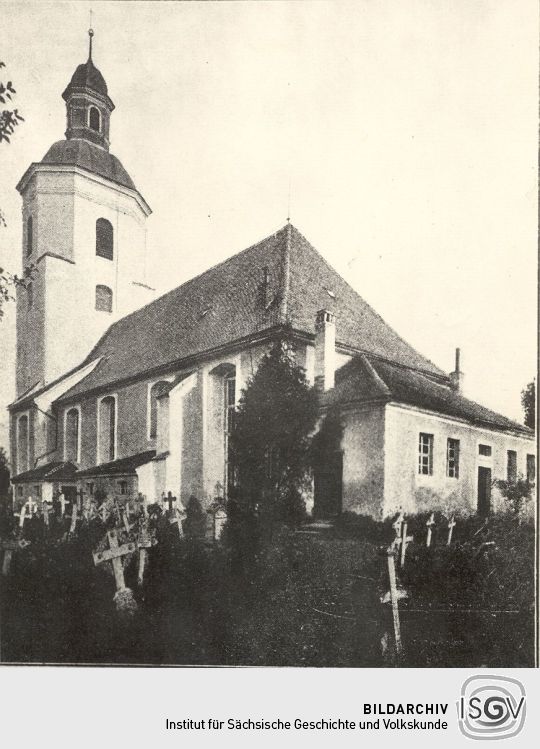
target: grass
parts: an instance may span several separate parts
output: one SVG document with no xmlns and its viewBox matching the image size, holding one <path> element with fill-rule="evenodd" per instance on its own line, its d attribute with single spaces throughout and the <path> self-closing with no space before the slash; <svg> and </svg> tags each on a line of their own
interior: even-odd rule
<svg viewBox="0 0 540 749">
<path fill-rule="evenodd" d="M 391 656 L 381 654 L 381 637 L 393 631 L 389 605 L 380 603 L 380 596 L 388 589 L 386 555 L 380 553 L 392 536 L 391 525 L 344 519 L 331 534 L 311 537 L 277 525 L 261 537 L 253 526 L 247 535 L 242 527 L 229 528 L 223 546 L 212 548 L 192 538 L 180 542 L 167 522 L 159 528 L 159 544 L 150 550 L 148 568 L 143 588 L 136 586 L 137 562 L 135 554 L 126 570 L 126 582 L 134 589 L 140 609 L 132 619 L 118 616 L 113 601 L 114 579 L 106 569 L 93 567 L 92 553 L 105 530 L 97 525 L 71 542 L 55 544 L 38 535 L 29 549 L 14 556 L 11 574 L 2 579 L 1 661 L 8 662 L 41 662 L 327 666 L 392 666 Z M 455 528 L 455 543 L 447 548 L 442 535 L 426 550 L 424 517 L 409 524 L 416 540 L 409 546 L 406 566 L 399 576 L 410 597 L 400 603 L 405 666 L 533 666 L 534 596 L 533 584 L 534 528 L 507 518 L 493 518 L 487 531 L 476 535 L 478 520 L 462 520 Z M 482 547 L 485 538 L 495 543 Z"/>
</svg>

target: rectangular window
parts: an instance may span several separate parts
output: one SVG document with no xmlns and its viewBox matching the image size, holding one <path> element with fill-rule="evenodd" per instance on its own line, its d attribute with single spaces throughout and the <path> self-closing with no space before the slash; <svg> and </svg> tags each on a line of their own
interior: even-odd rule
<svg viewBox="0 0 540 749">
<path fill-rule="evenodd" d="M 453 478 L 459 478 L 459 460 L 460 442 L 456 439 L 448 438 L 447 443 L 447 476 Z"/>
<path fill-rule="evenodd" d="M 41 498 L 41 485 L 39 484 L 37 485 L 35 485 L 35 490 L 36 496 L 37 498 Z"/>
<path fill-rule="evenodd" d="M 120 493 L 124 495 L 127 494 L 127 481 L 122 480 L 122 481 L 119 482 L 120 489 Z"/>
<path fill-rule="evenodd" d="M 23 486 L 21 485 L 20 484 L 17 488 L 17 493 L 19 497 L 22 497 L 23 495 Z"/>
<path fill-rule="evenodd" d="M 517 478 L 517 455 L 516 451 L 508 450 L 507 453 L 507 480 L 510 482 L 516 482 Z"/>
<path fill-rule="evenodd" d="M 491 446 L 483 444 L 479 444 L 479 455 L 483 456 L 488 457 L 492 455 L 492 450 Z"/>
<path fill-rule="evenodd" d="M 419 436 L 419 454 L 418 473 L 424 475 L 433 475 L 433 444 L 434 438 L 432 434 L 420 433 Z"/>
<path fill-rule="evenodd" d="M 535 484 L 536 478 L 536 464 L 535 455 L 527 454 L 526 459 L 526 464 L 527 480 L 529 484 Z"/>
<path fill-rule="evenodd" d="M 92 482 L 88 483 L 87 482 L 87 486 L 88 492 L 91 495 L 95 494 L 94 493 L 94 483 Z"/>
</svg>

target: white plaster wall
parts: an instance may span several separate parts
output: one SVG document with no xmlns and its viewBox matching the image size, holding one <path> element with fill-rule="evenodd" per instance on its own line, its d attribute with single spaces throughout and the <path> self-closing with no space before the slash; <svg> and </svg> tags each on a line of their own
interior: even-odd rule
<svg viewBox="0 0 540 749">
<path fill-rule="evenodd" d="M 32 213 L 34 225 L 34 251 L 28 261 L 37 262 L 38 267 L 34 290 L 34 309 L 26 314 L 26 293 L 21 292 L 17 310 L 18 362 L 18 393 L 39 380 L 50 381 L 80 363 L 113 321 L 144 305 L 155 295 L 145 284 L 146 244 L 145 213 L 136 196 L 111 183 L 74 171 L 45 169 L 37 171 L 27 185 L 23 197 L 23 222 Z M 107 218 L 114 228 L 114 259 L 110 261 L 95 255 L 95 224 L 99 217 Z M 113 310 L 111 314 L 95 311 L 95 288 L 100 283 L 113 289 Z M 60 257 L 45 256 L 47 252 Z M 26 251 L 23 246 L 23 255 L 26 260 Z"/>
<path fill-rule="evenodd" d="M 418 512 L 438 510 L 445 512 L 475 513 L 477 509 L 477 482 L 478 466 L 483 465 L 492 468 L 492 479 L 506 479 L 507 463 L 507 450 L 516 450 L 518 474 L 526 475 L 526 454 L 535 454 L 535 441 L 502 432 L 480 428 L 448 418 L 423 412 L 395 404 L 389 404 L 386 409 L 384 502 L 384 516 L 390 516 L 400 508 L 407 512 Z M 418 474 L 418 445 L 420 431 L 434 435 L 433 458 L 433 476 Z M 446 477 L 446 451 L 448 438 L 458 439 L 460 443 L 459 479 Z M 502 510 L 503 505 L 497 489 L 492 488 L 492 504 L 494 511 Z M 484 458 L 477 453 L 479 443 L 490 445 L 492 449 L 492 458 Z"/>
<path fill-rule="evenodd" d="M 342 440 L 343 458 L 343 496 L 342 511 L 368 515 L 381 520 L 384 494 L 384 445 L 385 415 L 384 406 L 347 411 L 343 416 L 343 436 Z"/>
</svg>

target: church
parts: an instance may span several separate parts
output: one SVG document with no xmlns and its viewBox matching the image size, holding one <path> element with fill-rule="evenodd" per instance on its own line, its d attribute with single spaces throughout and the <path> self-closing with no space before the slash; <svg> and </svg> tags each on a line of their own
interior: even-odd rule
<svg viewBox="0 0 540 749">
<path fill-rule="evenodd" d="M 341 446 L 317 471 L 306 508 L 322 518 L 350 511 L 382 519 L 401 509 L 406 512 L 438 511 L 487 514 L 502 507 L 495 479 L 535 478 L 535 441 L 533 431 L 466 398 L 462 393 L 463 379 L 458 350 L 454 372 L 447 374 L 405 342 L 339 275 L 291 223 L 159 298 L 146 281 L 146 220 L 152 210 L 122 164 L 109 150 L 110 121 L 115 108 L 103 76 L 93 63 L 91 39 L 88 61 L 78 66 L 63 94 L 67 118 L 65 137 L 52 145 L 42 159 L 30 165 L 16 187 L 22 198 L 23 267 L 33 269 L 25 286 L 17 290 L 16 400 L 10 405 L 10 448 L 15 502 L 50 500 L 61 491 L 70 499 L 78 492 L 99 497 L 143 494 L 153 502 L 169 491 L 185 504 L 194 496 L 206 508 L 219 496 L 227 498 L 234 482 L 228 444 L 234 411 L 242 392 L 266 351 L 286 332 L 294 344 L 297 360 L 320 395 L 321 413 L 337 408 L 344 426 Z"/>
</svg>

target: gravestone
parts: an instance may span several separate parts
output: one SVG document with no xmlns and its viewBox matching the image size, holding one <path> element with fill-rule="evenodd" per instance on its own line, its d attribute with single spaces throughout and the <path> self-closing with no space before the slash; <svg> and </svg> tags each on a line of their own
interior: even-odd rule
<svg viewBox="0 0 540 749">
<path fill-rule="evenodd" d="M 106 535 L 106 539 L 109 545 L 108 549 L 99 550 L 93 553 L 94 565 L 99 565 L 109 562 L 112 566 L 116 587 L 116 593 L 114 598 L 118 611 L 126 613 L 133 613 L 137 610 L 137 605 L 132 592 L 125 584 L 124 569 L 122 559 L 136 550 L 136 546 L 134 542 L 130 542 L 123 545 L 119 545 L 118 538 L 116 530 L 109 530 Z"/>
</svg>

